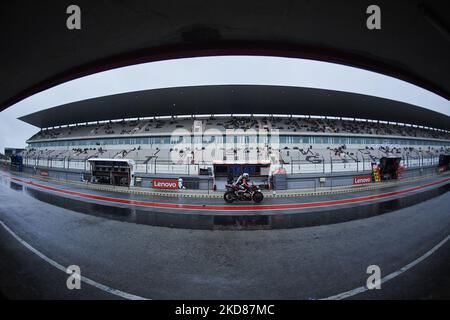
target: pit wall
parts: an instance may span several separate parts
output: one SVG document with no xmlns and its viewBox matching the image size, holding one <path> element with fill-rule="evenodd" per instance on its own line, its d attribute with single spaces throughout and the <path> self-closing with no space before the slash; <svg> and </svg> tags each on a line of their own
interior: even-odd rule
<svg viewBox="0 0 450 320">
<path fill-rule="evenodd" d="M 371 176 L 371 171 L 364 171 L 362 172 L 347 172 L 343 173 L 321 174 L 322 175 L 314 174 L 295 174 L 287 175 L 286 184 L 287 185 L 286 189 L 313 189 L 320 187 L 337 187 L 354 185 L 353 177 L 360 177 Z M 410 178 L 433 174 L 437 172 L 437 166 L 426 166 L 426 167 L 406 169 L 402 174 L 402 178 Z M 276 183 L 275 184 L 275 189 L 284 189 L 286 188 L 277 188 Z"/>
<path fill-rule="evenodd" d="M 208 176 L 177 175 L 171 174 L 154 174 L 136 173 L 135 187 L 151 188 L 153 179 L 177 179 L 181 177 L 186 188 L 200 190 L 212 190 L 213 186 L 213 181 L 212 177 Z M 90 172 L 88 171 L 74 169 L 44 168 L 37 167 L 36 169 L 30 166 L 23 166 L 23 172 L 29 174 L 52 178 L 59 180 L 77 181 L 77 182 L 90 180 Z"/>
<path fill-rule="evenodd" d="M 319 174 L 291 174 L 286 176 L 286 180 L 284 184 L 277 184 L 275 178 L 274 188 L 279 190 L 294 189 L 313 189 L 321 187 L 337 187 L 354 185 L 353 178 L 356 177 L 370 176 L 372 171 L 366 171 L 362 172 L 354 172 Z M 186 189 L 203 190 L 212 190 L 214 183 L 213 178 L 209 176 L 201 176 L 165 174 L 147 174 L 135 173 L 136 181 L 135 186 L 147 188 L 151 188 L 153 179 L 175 179 L 182 178 Z M 90 172 L 75 169 L 41 168 L 36 168 L 29 166 L 23 166 L 23 172 L 29 174 L 52 178 L 57 180 L 84 181 L 90 179 Z M 437 172 L 437 166 L 426 166 L 421 168 L 408 168 L 402 173 L 402 177 L 406 178 L 410 178 L 433 174 Z"/>
</svg>

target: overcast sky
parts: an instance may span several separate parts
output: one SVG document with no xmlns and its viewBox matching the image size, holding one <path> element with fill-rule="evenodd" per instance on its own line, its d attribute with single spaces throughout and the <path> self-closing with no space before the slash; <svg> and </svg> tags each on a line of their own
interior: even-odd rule
<svg viewBox="0 0 450 320">
<path fill-rule="evenodd" d="M 77 79 L 41 92 L 18 103 L 0 113 L 0 153 L 6 147 L 24 147 L 27 139 L 40 129 L 16 119 L 20 116 L 62 104 L 95 97 L 132 91 L 156 88 L 199 85 L 236 84 L 258 84 L 296 86 L 328 89 L 366 94 L 401 101 L 420 106 L 450 115 L 450 101 L 418 87 L 402 81 L 375 73 L 350 67 L 329 63 L 307 60 L 286 58 L 243 56 L 229 56 L 225 57 L 209 57 L 182 59 L 148 63 L 116 69 Z"/>
</svg>

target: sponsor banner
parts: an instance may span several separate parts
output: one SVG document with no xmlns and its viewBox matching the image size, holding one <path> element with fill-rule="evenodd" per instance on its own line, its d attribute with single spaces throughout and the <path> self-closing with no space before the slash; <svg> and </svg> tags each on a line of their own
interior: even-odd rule
<svg viewBox="0 0 450 320">
<path fill-rule="evenodd" d="M 152 182 L 152 188 L 161 189 L 178 189 L 179 187 L 178 180 L 170 179 L 153 179 Z"/>
<path fill-rule="evenodd" d="M 362 184 L 371 183 L 372 181 L 372 177 L 370 176 L 355 176 L 357 177 L 353 177 L 353 184 Z"/>
<path fill-rule="evenodd" d="M 47 170 L 40 170 L 40 175 L 43 176 L 49 176 L 49 174 Z"/>
</svg>

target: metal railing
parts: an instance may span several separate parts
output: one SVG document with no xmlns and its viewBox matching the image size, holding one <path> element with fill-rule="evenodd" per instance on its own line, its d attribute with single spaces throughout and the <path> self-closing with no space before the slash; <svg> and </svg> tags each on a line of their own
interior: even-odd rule
<svg viewBox="0 0 450 320">
<path fill-rule="evenodd" d="M 330 173 L 359 172 L 366 172 L 372 170 L 372 163 L 375 162 L 374 159 L 359 157 L 356 159 L 349 159 L 345 160 L 332 158 L 327 159 L 323 158 L 316 158 L 312 161 L 304 160 L 292 160 L 287 163 L 281 163 L 280 165 L 285 169 L 287 174 L 296 174 L 321 173 L 325 174 Z M 407 156 L 401 160 L 400 165 L 406 168 L 415 168 L 431 166 L 437 166 L 439 162 L 439 157 L 426 157 L 422 156 L 418 157 L 413 157 Z"/>
<path fill-rule="evenodd" d="M 315 158 L 312 160 L 293 160 L 281 163 L 280 166 L 284 168 L 288 174 L 328 173 L 351 172 L 359 172 L 370 171 L 373 161 L 375 160 L 359 156 L 354 159 L 335 159 Z M 212 163 L 180 164 L 172 162 L 168 160 L 159 160 L 155 159 L 146 163 L 143 161 L 136 161 L 135 173 L 150 174 L 171 174 L 198 175 L 201 169 L 212 168 Z M 64 158 L 65 159 L 39 158 L 23 158 L 23 164 L 28 166 L 44 168 L 67 169 L 86 171 L 90 168 L 87 160 L 80 160 Z M 401 160 L 401 165 L 407 168 L 413 168 L 439 165 L 439 157 L 407 156 Z"/>
<path fill-rule="evenodd" d="M 159 173 L 170 174 L 199 175 L 200 169 L 212 167 L 212 164 L 179 164 L 164 160 L 157 161 L 155 160 L 147 163 L 141 161 L 136 163 L 135 169 L 135 173 L 155 174 Z M 71 169 L 75 170 L 88 171 L 90 167 L 87 160 L 65 159 L 37 158 L 23 158 L 23 164 L 29 166 L 34 167 L 54 169 Z"/>
</svg>

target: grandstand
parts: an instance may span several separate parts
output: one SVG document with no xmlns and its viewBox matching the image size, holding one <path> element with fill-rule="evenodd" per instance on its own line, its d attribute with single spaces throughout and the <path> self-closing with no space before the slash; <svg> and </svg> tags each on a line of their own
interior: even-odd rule
<svg viewBox="0 0 450 320">
<path fill-rule="evenodd" d="M 279 168 L 283 168 L 288 175 L 354 173 L 370 171 L 372 164 L 387 156 L 401 157 L 404 168 L 437 166 L 440 155 L 450 151 L 450 122 L 448 116 L 419 107 L 376 97 L 318 89 L 266 86 L 204 86 L 149 90 L 86 100 L 44 110 L 21 118 L 25 122 L 38 126 L 42 129 L 27 141 L 28 146 L 22 154 L 26 166 L 85 171 L 89 170 L 88 160 L 93 158 L 132 159 L 136 162 L 135 175 L 174 175 L 198 176 L 205 172 L 215 173 L 215 164 L 245 167 L 269 162 L 270 166 L 267 176 Z"/>
</svg>

